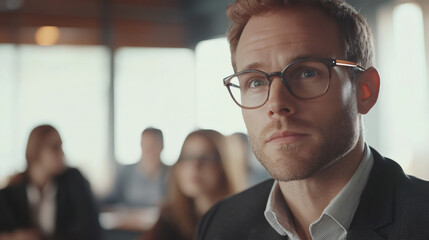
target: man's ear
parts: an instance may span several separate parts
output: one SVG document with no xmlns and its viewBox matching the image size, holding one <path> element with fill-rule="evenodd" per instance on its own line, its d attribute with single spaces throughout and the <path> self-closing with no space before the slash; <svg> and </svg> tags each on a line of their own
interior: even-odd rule
<svg viewBox="0 0 429 240">
<path fill-rule="evenodd" d="M 364 114 L 368 113 L 373 106 L 374 106 L 377 101 L 379 93 L 380 83 L 380 77 L 377 70 L 371 66 L 363 72 L 358 75 L 356 80 L 358 85 L 356 87 L 357 95 L 356 93 L 358 110 L 359 114 Z"/>
</svg>

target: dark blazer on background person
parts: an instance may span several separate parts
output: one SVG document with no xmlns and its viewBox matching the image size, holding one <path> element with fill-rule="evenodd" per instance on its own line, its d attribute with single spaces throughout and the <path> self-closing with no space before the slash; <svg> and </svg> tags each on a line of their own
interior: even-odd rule
<svg viewBox="0 0 429 240">
<path fill-rule="evenodd" d="M 54 240 L 97 240 L 101 239 L 101 229 L 98 220 L 98 211 L 88 182 L 77 169 L 72 168 L 68 168 L 55 179 L 57 185 L 56 202 L 56 210 L 55 223 Z M 26 188 L 29 182 L 24 177 L 21 182 L 8 186 L 0 191 L 0 232 L 8 232 L 19 229 L 35 228 L 31 220 Z"/>
<path fill-rule="evenodd" d="M 374 158 L 374 163 L 366 186 L 361 196 L 360 202 L 354 216 L 347 235 L 347 239 L 354 240 L 380 240 L 385 239 L 418 240 L 429 239 L 429 183 L 411 176 L 406 175 L 397 163 L 387 158 L 382 157 L 377 151 L 371 148 Z M 287 239 L 276 232 L 268 223 L 264 215 L 268 197 L 272 187 L 274 180 L 268 180 L 248 190 L 216 204 L 203 218 L 196 233 L 195 240 L 258 240 L 265 239 L 274 240 Z"/>
</svg>

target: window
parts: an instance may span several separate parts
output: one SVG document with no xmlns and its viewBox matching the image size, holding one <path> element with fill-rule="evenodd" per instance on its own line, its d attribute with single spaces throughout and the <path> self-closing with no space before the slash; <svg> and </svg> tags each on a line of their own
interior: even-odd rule
<svg viewBox="0 0 429 240">
<path fill-rule="evenodd" d="M 246 132 L 244 122 L 241 113 L 241 108 L 234 103 L 223 83 L 223 78 L 234 73 L 231 63 L 229 45 L 225 37 L 216 39 L 208 40 L 199 43 L 196 48 L 196 91 L 197 97 L 196 106 L 197 122 L 199 127 L 214 129 L 224 134 L 231 134 L 235 132 Z"/>
<path fill-rule="evenodd" d="M 16 148 L 17 137 L 14 133 L 18 128 L 16 124 L 16 112 L 13 104 L 15 100 L 14 97 L 17 93 L 16 78 L 16 50 L 14 45 L 0 45 L 0 120 L 0 179 L 2 180 L 12 172 L 16 171 L 18 168 L 22 167 L 23 162 L 17 162 L 14 153 L 17 149 Z M 4 182 L 0 182 L 0 186 L 4 184 Z"/>
<path fill-rule="evenodd" d="M 429 178 L 429 173 L 426 169 L 425 173 L 417 171 L 425 162 L 424 155 L 428 156 L 427 145 L 429 141 L 429 128 L 428 124 L 429 114 L 429 90 L 426 53 L 424 36 L 423 15 L 421 7 L 415 3 L 405 3 L 391 7 L 387 7 L 381 12 L 379 22 L 379 49 L 380 55 L 379 60 L 382 79 L 382 85 L 379 104 L 381 105 L 381 130 L 383 152 L 397 161 L 410 173 L 425 178 Z"/>
<path fill-rule="evenodd" d="M 137 162 L 140 156 L 140 134 L 146 127 L 155 127 L 161 129 L 164 135 L 164 149 L 162 159 L 165 164 L 171 165 L 177 160 L 183 141 L 189 132 L 196 128 L 195 115 L 195 91 L 194 58 L 193 52 L 188 49 L 135 48 L 121 48 L 116 55 L 115 116 L 115 148 L 117 160 L 123 164 L 129 164 Z"/>
<path fill-rule="evenodd" d="M 0 148 L 3 178 L 15 171 L 21 171 L 25 166 L 25 148 L 29 133 L 36 126 L 42 124 L 51 124 L 57 128 L 62 136 L 64 151 L 69 165 L 79 167 L 93 183 L 103 184 L 105 175 L 103 171 L 107 165 L 107 125 L 108 61 L 109 57 L 108 52 L 104 47 L 80 47 L 64 46 L 44 47 L 29 45 L 22 46 L 3 46 L 0 51 L 6 52 L 6 60 L 2 57 L 0 61 L 9 61 L 11 63 L 1 64 L 2 98 L 6 98 L 6 104 L 2 105 L 1 113 L 8 118 L 2 118 L 2 127 L 6 126 L 2 134 Z M 10 69 L 3 72 L 3 68 Z"/>
<path fill-rule="evenodd" d="M 109 171 L 108 130 L 109 51 L 104 47 L 51 46 L 47 47 L 28 45 L 0 45 L 0 115 L 0 128 L 2 135 L 0 139 L 0 179 L 25 168 L 25 149 L 28 136 L 31 130 L 39 124 L 51 124 L 59 130 L 64 142 L 64 149 L 68 163 L 81 169 L 93 184 L 95 190 L 103 189 L 108 183 L 105 172 Z M 114 128 L 115 134 L 114 144 L 116 157 L 119 163 L 128 164 L 138 162 L 140 155 L 140 133 L 147 127 L 158 127 L 164 132 L 165 147 L 162 158 L 167 165 L 175 164 L 185 137 L 192 131 L 198 128 L 210 128 L 225 134 L 230 134 L 237 131 L 246 132 L 240 109 L 232 100 L 223 84 L 222 79 L 233 72 L 230 62 L 229 46 L 225 38 L 202 41 L 196 48 L 195 52 L 189 49 L 165 48 L 119 48 L 115 54 L 115 124 Z"/>
<path fill-rule="evenodd" d="M 116 54 L 115 117 L 115 150 L 118 161 L 123 164 L 129 164 L 137 162 L 140 156 L 140 135 L 143 129 L 150 126 L 159 128 L 164 132 L 165 147 L 162 160 L 169 165 L 174 164 L 180 152 L 181 146 L 186 136 L 193 130 L 200 128 L 210 128 L 228 134 L 239 131 L 245 131 L 240 109 L 232 100 L 222 82 L 223 78 L 233 72 L 230 62 L 229 46 L 225 38 L 202 41 L 196 48 L 195 53 L 188 49 L 132 48 L 121 48 Z"/>
</svg>

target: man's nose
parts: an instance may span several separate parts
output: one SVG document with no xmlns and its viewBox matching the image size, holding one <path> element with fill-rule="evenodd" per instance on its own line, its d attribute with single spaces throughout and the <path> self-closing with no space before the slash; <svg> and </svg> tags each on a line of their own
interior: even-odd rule
<svg viewBox="0 0 429 240">
<path fill-rule="evenodd" d="M 287 88 L 279 77 L 277 76 L 272 78 L 272 82 L 270 88 L 270 93 L 269 98 L 267 102 L 268 109 L 268 113 L 270 118 L 286 117 L 292 115 L 296 112 L 296 99 Z"/>
</svg>

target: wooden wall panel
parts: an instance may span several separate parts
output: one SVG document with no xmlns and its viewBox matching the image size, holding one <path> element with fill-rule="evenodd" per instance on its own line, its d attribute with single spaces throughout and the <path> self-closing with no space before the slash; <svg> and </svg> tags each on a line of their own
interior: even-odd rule
<svg viewBox="0 0 429 240">
<path fill-rule="evenodd" d="M 103 0 L 26 0 L 20 9 L 7 12 L 0 12 L 0 43 L 19 43 L 34 44 L 34 34 L 39 26 L 60 26 L 61 34 L 58 44 L 85 44 L 96 45 L 108 42 L 104 37 L 108 31 L 112 41 L 113 47 L 130 46 L 175 47 L 186 47 L 186 23 L 183 11 L 174 0 L 112 0 L 109 12 L 103 12 L 107 8 L 103 7 Z"/>
</svg>

